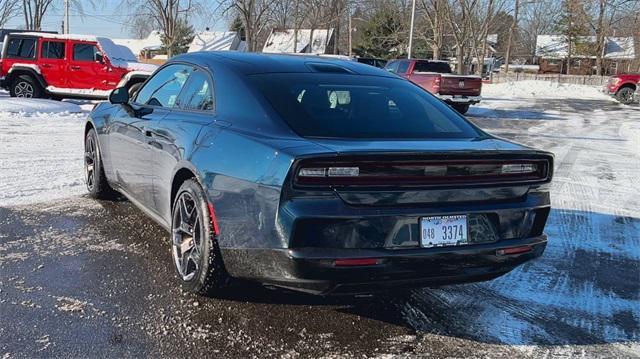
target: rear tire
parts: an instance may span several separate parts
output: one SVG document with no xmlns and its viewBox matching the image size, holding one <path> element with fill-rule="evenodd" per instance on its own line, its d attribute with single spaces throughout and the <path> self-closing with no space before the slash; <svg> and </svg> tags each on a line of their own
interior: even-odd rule
<svg viewBox="0 0 640 359">
<path fill-rule="evenodd" d="M 217 235 L 214 230 L 209 210 L 208 202 L 201 186 L 193 179 L 189 179 L 182 184 L 175 198 L 172 211 L 172 230 L 171 235 L 172 255 L 177 275 L 183 288 L 191 292 L 201 295 L 213 296 L 220 295 L 223 289 L 229 286 L 230 278 L 225 269 L 218 244 Z"/>
<path fill-rule="evenodd" d="M 12 82 L 10 86 L 9 92 L 11 97 L 26 98 L 42 98 L 44 94 L 44 90 L 43 89 L 38 82 L 29 75 L 18 75 Z"/>
<path fill-rule="evenodd" d="M 105 176 L 101 160 L 101 154 L 95 130 L 92 128 L 87 133 L 85 137 L 85 148 L 84 163 L 85 181 L 90 197 L 97 199 L 113 199 L 118 195 L 109 185 Z"/>
<path fill-rule="evenodd" d="M 467 113 L 469 109 L 470 105 L 468 104 L 455 104 L 451 106 L 458 112 L 463 115 Z"/>
<path fill-rule="evenodd" d="M 618 90 L 615 96 L 618 101 L 623 104 L 629 104 L 633 103 L 634 99 L 633 100 L 634 94 L 634 89 L 628 86 L 626 86 Z"/>
</svg>

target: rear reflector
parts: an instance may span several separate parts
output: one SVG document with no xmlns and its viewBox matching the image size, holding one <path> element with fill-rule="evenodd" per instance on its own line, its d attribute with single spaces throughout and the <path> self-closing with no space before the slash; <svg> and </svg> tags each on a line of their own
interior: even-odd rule
<svg viewBox="0 0 640 359">
<path fill-rule="evenodd" d="M 378 259 L 374 258 L 354 258 L 350 259 L 339 259 L 335 260 L 334 265 L 337 266 L 365 266 L 374 265 L 378 264 Z"/>
<path fill-rule="evenodd" d="M 520 247 L 516 247 L 501 249 L 496 251 L 496 255 L 500 256 L 507 255 L 511 255 L 529 252 L 532 250 L 532 246 L 518 246 Z"/>
<path fill-rule="evenodd" d="M 500 171 L 504 174 L 513 174 L 532 173 L 537 171 L 537 166 L 534 164 L 528 163 L 526 164 L 508 164 L 502 165 L 502 170 Z"/>
</svg>

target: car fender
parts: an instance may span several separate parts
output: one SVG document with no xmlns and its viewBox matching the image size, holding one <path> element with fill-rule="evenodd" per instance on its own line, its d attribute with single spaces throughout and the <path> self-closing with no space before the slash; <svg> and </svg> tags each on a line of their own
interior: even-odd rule
<svg viewBox="0 0 640 359">
<path fill-rule="evenodd" d="M 14 63 L 10 68 L 7 73 L 6 77 L 7 83 L 11 83 L 14 77 L 24 73 L 31 75 L 39 83 L 42 88 L 46 88 L 47 84 L 41 73 L 39 66 L 35 64 L 23 63 Z"/>
</svg>

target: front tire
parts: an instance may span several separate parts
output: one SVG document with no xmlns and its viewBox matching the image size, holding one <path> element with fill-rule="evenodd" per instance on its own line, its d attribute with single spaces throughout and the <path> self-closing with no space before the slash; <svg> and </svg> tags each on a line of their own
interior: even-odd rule
<svg viewBox="0 0 640 359">
<path fill-rule="evenodd" d="M 463 115 L 467 113 L 469 109 L 470 105 L 468 104 L 455 104 L 451 106 L 458 112 Z"/>
<path fill-rule="evenodd" d="M 618 90 L 615 96 L 618 101 L 623 104 L 630 104 L 634 101 L 633 96 L 634 98 L 634 89 L 630 87 L 627 86 L 622 88 Z"/>
<path fill-rule="evenodd" d="M 85 181 L 90 197 L 97 199 L 110 199 L 114 198 L 116 194 L 114 190 L 110 187 L 104 174 L 101 158 L 101 154 L 95 130 L 92 127 L 87 133 L 85 137 L 85 148 L 84 165 Z"/>
<path fill-rule="evenodd" d="M 10 86 L 10 97 L 27 98 L 39 98 L 43 97 L 44 91 L 40 85 L 29 75 L 18 75 L 12 82 Z"/>
<path fill-rule="evenodd" d="M 173 205 L 171 238 L 172 254 L 177 275 L 183 288 L 196 294 L 212 296 L 219 295 L 224 288 L 228 286 L 230 279 L 224 267 L 210 215 L 208 203 L 202 187 L 195 180 L 191 179 L 184 182 L 178 191 Z"/>
</svg>

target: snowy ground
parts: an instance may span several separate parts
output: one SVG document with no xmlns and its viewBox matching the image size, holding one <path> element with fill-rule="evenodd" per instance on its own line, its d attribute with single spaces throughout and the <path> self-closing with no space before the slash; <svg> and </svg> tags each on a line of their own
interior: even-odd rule
<svg viewBox="0 0 640 359">
<path fill-rule="evenodd" d="M 47 201 L 82 194 L 84 190 L 82 161 L 83 155 L 83 125 L 86 118 L 86 111 L 91 110 L 92 104 L 64 102 L 49 100 L 9 98 L 6 92 L 0 92 L 0 206 L 5 206 Z"/>
<path fill-rule="evenodd" d="M 71 113 L 79 110 L 53 106 L 56 113 L 3 113 L 7 99 L 0 97 L 0 312 L 11 313 L 9 321 L 0 320 L 0 351 L 21 355 L 81 356 L 96 345 L 117 356 L 130 355 L 182 356 L 186 353 L 210 355 L 212 348 L 226 348 L 228 356 L 374 356 L 392 354 L 462 357 L 604 357 L 619 358 L 640 357 L 640 179 L 640 107 L 622 106 L 592 87 L 525 81 L 484 86 L 484 102 L 471 108 L 468 117 L 491 133 L 555 153 L 556 157 L 551 214 L 546 229 L 550 242 L 543 257 L 491 282 L 413 291 L 407 298 L 375 302 L 362 306 L 351 306 L 253 290 L 254 297 L 230 300 L 183 297 L 173 284 L 165 243 L 155 240 L 165 234 L 128 203 L 102 204 L 79 197 L 85 190 L 82 181 L 82 125 L 86 113 Z M 104 309 L 106 319 L 72 318 L 62 308 L 86 307 L 82 314 Z M 73 342 L 57 327 L 62 319 L 78 338 L 91 337 L 93 341 Z M 143 285 L 131 281 L 132 272 L 139 272 L 154 281 Z M 175 315 L 185 310 L 183 301 L 198 300 L 198 307 L 188 308 L 188 320 Z M 56 301 L 52 316 L 37 307 L 50 308 L 55 298 L 72 298 Z M 176 333 L 164 324 L 168 322 L 183 328 Z M 199 329 L 193 337 L 184 338 L 190 327 Z M 51 329 L 32 329 L 43 321 Z M 114 345 L 110 340 L 113 332 L 121 337 Z M 145 306 L 125 304 L 136 302 L 145 297 Z M 122 333 L 131 337 L 122 348 Z M 24 329 L 9 324 L 26 322 Z M 59 280 L 74 275 L 74 282 Z M 36 263 L 45 263 L 44 272 Z M 111 279 L 102 277 L 106 269 Z"/>
</svg>

